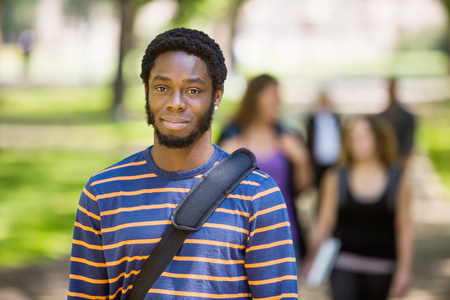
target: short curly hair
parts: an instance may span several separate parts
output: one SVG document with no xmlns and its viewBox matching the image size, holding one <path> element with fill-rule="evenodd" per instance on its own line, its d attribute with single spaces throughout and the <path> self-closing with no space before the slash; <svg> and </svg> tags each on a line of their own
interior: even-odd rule
<svg viewBox="0 0 450 300">
<path fill-rule="evenodd" d="M 205 62 L 208 72 L 212 79 L 213 87 L 213 95 L 217 90 L 222 89 L 227 75 L 227 70 L 223 54 L 218 44 L 205 33 L 197 30 L 185 28 L 174 28 L 158 35 L 148 46 L 143 57 L 141 65 L 141 77 L 146 88 L 148 88 L 148 82 L 151 70 L 157 57 L 162 54 L 171 51 L 183 51 L 189 54 L 197 56 Z"/>
</svg>

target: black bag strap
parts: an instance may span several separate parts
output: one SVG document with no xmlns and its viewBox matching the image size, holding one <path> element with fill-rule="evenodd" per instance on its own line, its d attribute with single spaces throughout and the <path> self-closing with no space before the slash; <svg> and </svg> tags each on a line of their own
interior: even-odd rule
<svg viewBox="0 0 450 300">
<path fill-rule="evenodd" d="M 199 230 L 215 210 L 240 183 L 243 180 L 257 167 L 255 156 L 248 149 L 242 148 L 237 150 L 214 166 L 203 175 L 174 210 L 171 216 L 172 226 L 169 226 L 158 244 L 157 244 L 138 275 L 129 296 L 128 300 L 140 300 L 144 299 L 150 289 L 166 268 L 170 263 L 183 244 L 185 240 L 191 232 Z"/>
</svg>

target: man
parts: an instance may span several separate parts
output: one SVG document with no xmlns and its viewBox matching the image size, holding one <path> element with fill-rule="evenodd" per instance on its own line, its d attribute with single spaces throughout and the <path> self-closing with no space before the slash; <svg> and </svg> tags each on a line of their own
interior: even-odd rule
<svg viewBox="0 0 450 300">
<path fill-rule="evenodd" d="M 328 168 L 332 167 L 337 161 L 339 157 L 341 144 L 340 137 L 340 127 L 338 115 L 332 110 L 332 104 L 325 90 L 322 90 L 319 94 L 317 101 L 317 107 L 310 115 L 307 122 L 307 145 L 313 162 L 315 174 L 315 184 L 317 189 L 320 189 L 320 184 L 323 176 Z"/>
<path fill-rule="evenodd" d="M 134 282 L 144 263 L 169 225 L 172 211 L 202 175 L 217 162 L 229 155 L 211 143 L 211 125 L 214 108 L 219 106 L 223 93 L 223 85 L 227 72 L 220 47 L 209 37 L 200 31 L 178 28 L 160 34 L 149 45 L 143 58 L 141 75 L 145 88 L 147 120 L 154 128 L 155 144 L 94 175 L 86 185 L 81 196 L 75 223 L 68 299 L 127 299 Z M 191 234 L 165 271 L 148 292 L 146 299 L 297 299 L 297 281 L 295 259 L 286 207 L 278 187 L 270 177 L 257 169 L 243 181 L 218 208 L 200 230 Z"/>
<path fill-rule="evenodd" d="M 380 113 L 378 116 L 388 122 L 392 126 L 394 134 L 397 140 L 398 152 L 398 162 L 403 168 L 406 165 L 412 153 L 414 144 L 415 124 L 415 118 L 399 101 L 397 95 L 397 80 L 391 77 L 388 81 L 388 105 L 387 109 Z"/>
</svg>

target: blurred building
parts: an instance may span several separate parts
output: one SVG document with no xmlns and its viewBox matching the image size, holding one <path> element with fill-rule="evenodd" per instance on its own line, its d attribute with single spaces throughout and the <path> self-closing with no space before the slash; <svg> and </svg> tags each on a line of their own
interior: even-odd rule
<svg viewBox="0 0 450 300">
<path fill-rule="evenodd" d="M 443 36 L 446 24 L 446 15 L 438 0 L 247 0 L 242 6 L 237 19 L 237 29 L 232 48 L 240 74 L 253 75 L 262 72 L 269 72 L 280 77 L 286 88 L 282 91 L 284 101 L 298 103 L 311 103 L 314 99 L 319 79 L 344 76 L 362 76 L 381 77 L 388 73 L 416 72 L 416 76 L 441 72 L 446 61 L 445 55 L 433 43 Z M 89 12 L 82 16 L 73 15 L 64 8 L 65 0 L 35 0 L 36 8 L 32 22 L 36 40 L 30 58 L 28 81 L 34 83 L 71 84 L 105 84 L 111 82 L 115 71 L 118 52 L 119 20 L 117 8 L 112 1 L 90 2 Z M 129 54 L 125 62 L 125 75 L 139 82 L 138 73 L 142 48 L 161 30 L 167 28 L 177 9 L 177 2 L 173 0 L 153 0 L 141 8 L 136 19 L 134 33 L 138 39 L 139 50 Z M 18 83 L 22 80 L 22 58 L 12 42 L 0 46 L 0 84 Z M 336 98 L 348 98 L 345 92 L 350 87 L 363 88 L 355 93 L 354 97 L 363 96 L 369 102 L 383 94 L 384 85 L 379 79 L 357 80 L 357 87 L 354 83 L 338 82 L 334 85 L 338 90 Z M 408 56 L 402 56 L 396 70 L 388 70 L 388 58 L 411 40 L 419 45 L 418 49 L 408 49 Z M 213 18 L 210 23 L 194 23 L 213 36 L 222 44 L 225 30 L 219 21 Z M 418 57 L 424 57 L 435 63 L 417 64 Z M 231 75 L 227 84 L 243 83 Z M 220 24 L 213 28 L 203 28 L 212 22 Z M 367 93 L 367 89 L 373 89 L 372 93 Z M 240 96 L 236 93 L 230 97 Z M 409 64 L 415 62 L 415 67 Z"/>
<path fill-rule="evenodd" d="M 293 64 L 300 67 L 310 64 L 327 64 L 345 61 L 372 60 L 396 51 L 403 36 L 413 36 L 425 31 L 442 31 L 446 23 L 446 16 L 438 0 L 300 0 L 250 0 L 244 5 L 241 15 L 238 35 L 235 45 L 236 55 L 245 65 L 260 64 L 264 58 L 269 57 L 287 68 Z M 260 4 L 265 1 L 265 5 Z"/>
</svg>

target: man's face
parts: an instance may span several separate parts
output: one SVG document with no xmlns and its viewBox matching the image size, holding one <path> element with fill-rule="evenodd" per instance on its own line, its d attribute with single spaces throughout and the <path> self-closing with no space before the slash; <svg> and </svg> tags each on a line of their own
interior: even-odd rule
<svg viewBox="0 0 450 300">
<path fill-rule="evenodd" d="M 219 105 L 223 91 L 219 90 L 213 94 L 212 80 L 208 73 L 206 65 L 200 58 L 181 51 L 171 51 L 158 56 L 150 73 L 148 84 L 148 104 L 146 109 L 148 124 L 153 125 L 158 142 L 162 145 L 169 148 L 182 148 L 190 146 L 202 135 L 210 129 L 215 105 Z"/>
</svg>

